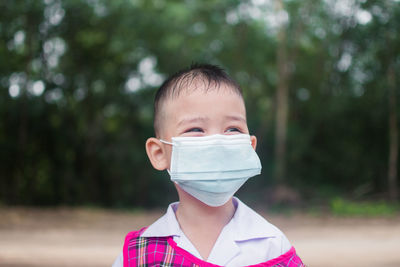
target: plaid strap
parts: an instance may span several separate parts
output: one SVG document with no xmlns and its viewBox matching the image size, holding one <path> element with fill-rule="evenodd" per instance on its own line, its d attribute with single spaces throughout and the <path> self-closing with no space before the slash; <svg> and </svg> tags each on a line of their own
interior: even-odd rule
<svg viewBox="0 0 400 267">
<path fill-rule="evenodd" d="M 130 232 L 126 237 L 123 250 L 124 267 L 166 266 L 195 267 L 221 267 L 221 266 L 209 263 L 197 258 L 185 250 L 177 246 L 172 237 L 142 237 L 140 236 L 146 228 L 140 230 L 135 232 Z M 303 267 L 305 266 L 296 253 L 296 252 L 293 246 L 288 252 L 276 258 L 260 264 L 252 265 L 250 267 Z"/>
</svg>

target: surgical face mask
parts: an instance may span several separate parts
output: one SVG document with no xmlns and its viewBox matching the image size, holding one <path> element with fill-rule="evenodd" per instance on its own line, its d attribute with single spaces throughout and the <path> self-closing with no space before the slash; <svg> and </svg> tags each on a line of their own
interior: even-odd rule
<svg viewBox="0 0 400 267">
<path fill-rule="evenodd" d="M 169 172 L 171 180 L 178 184 L 182 189 L 194 197 L 206 204 L 213 207 L 220 206 L 226 203 L 243 184 L 250 178 L 261 173 L 261 164 L 259 159 L 251 144 L 250 136 L 246 134 L 228 135 L 222 135 L 219 134 L 215 135 L 200 137 L 172 137 L 172 143 L 161 140 L 161 142 L 172 145 L 172 153 L 171 164 Z"/>
</svg>

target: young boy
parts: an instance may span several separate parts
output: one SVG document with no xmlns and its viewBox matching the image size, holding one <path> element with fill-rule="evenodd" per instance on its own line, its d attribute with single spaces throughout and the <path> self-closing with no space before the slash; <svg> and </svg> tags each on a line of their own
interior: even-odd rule
<svg viewBox="0 0 400 267">
<path fill-rule="evenodd" d="M 236 198 L 232 196 L 247 179 L 260 173 L 261 169 L 260 161 L 255 151 L 257 140 L 255 136 L 250 136 L 247 126 L 245 105 L 239 85 L 234 81 L 219 67 L 211 65 L 195 65 L 188 69 L 178 72 L 165 81 L 156 94 L 154 108 L 154 127 L 156 137 L 149 138 L 146 143 L 146 151 L 152 165 L 156 170 L 167 170 L 178 192 L 179 202 L 170 204 L 166 214 L 150 226 L 128 234 L 125 240 L 123 250 L 112 266 L 247 266 L 251 265 L 266 266 L 304 266 L 286 237 L 282 232 Z"/>
</svg>

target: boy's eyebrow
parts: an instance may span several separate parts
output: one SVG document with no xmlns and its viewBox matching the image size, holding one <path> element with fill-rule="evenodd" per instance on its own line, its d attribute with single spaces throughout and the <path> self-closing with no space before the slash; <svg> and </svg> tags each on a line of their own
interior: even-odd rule
<svg viewBox="0 0 400 267">
<path fill-rule="evenodd" d="M 178 122 L 177 126 L 181 126 L 182 124 L 186 124 L 198 122 L 204 122 L 210 119 L 206 118 L 207 117 L 193 117 L 191 118 L 184 118 Z"/>
<path fill-rule="evenodd" d="M 191 118 L 184 118 L 178 122 L 177 126 L 180 126 L 186 124 L 194 123 L 199 122 L 203 122 L 203 123 L 209 120 L 209 118 L 205 117 L 193 117 Z M 224 117 L 226 118 L 224 119 L 232 121 L 238 121 L 242 122 L 247 123 L 246 118 L 242 116 L 234 115 L 228 115 Z"/>
<path fill-rule="evenodd" d="M 246 122 L 246 118 L 241 116 L 229 115 L 224 117 L 227 118 L 225 119 L 239 121 L 247 123 Z"/>
</svg>

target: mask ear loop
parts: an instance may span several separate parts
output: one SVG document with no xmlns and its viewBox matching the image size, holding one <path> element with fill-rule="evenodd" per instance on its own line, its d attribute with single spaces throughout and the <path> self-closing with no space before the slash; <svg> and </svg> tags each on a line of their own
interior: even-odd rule
<svg viewBox="0 0 400 267">
<path fill-rule="evenodd" d="M 172 145 L 173 145 L 173 143 L 165 141 L 166 140 L 159 139 L 159 141 L 165 144 Z"/>
</svg>

